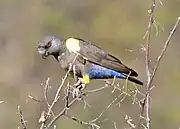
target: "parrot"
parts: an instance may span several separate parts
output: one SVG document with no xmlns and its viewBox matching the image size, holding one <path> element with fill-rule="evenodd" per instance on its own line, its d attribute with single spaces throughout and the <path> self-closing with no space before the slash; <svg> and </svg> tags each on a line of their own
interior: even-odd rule
<svg viewBox="0 0 180 129">
<path fill-rule="evenodd" d="M 116 57 L 92 43 L 88 41 L 81 39 L 82 38 L 71 37 L 64 39 L 57 36 L 45 36 L 45 38 L 39 41 L 37 46 L 38 52 L 43 59 L 45 59 L 49 56 L 53 56 L 64 70 L 70 70 L 71 73 L 74 73 L 74 79 L 78 82 L 80 82 L 76 84 L 78 85 L 82 84 L 85 85 L 89 84 L 91 80 L 102 79 L 114 79 L 112 78 L 124 79 L 136 84 L 141 85 L 143 85 L 143 82 L 137 79 L 138 73 L 134 70 L 125 65 Z M 72 65 L 74 67 L 69 67 Z"/>
</svg>

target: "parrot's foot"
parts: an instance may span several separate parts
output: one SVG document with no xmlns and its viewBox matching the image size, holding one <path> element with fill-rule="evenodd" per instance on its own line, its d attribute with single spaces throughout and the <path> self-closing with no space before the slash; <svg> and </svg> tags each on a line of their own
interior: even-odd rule
<svg viewBox="0 0 180 129">
<path fill-rule="evenodd" d="M 81 91 L 84 89 L 85 89 L 86 84 L 85 84 L 81 82 L 83 81 L 79 80 L 74 84 L 75 87 Z"/>
<path fill-rule="evenodd" d="M 72 92 L 72 96 L 73 98 L 77 98 L 78 96 L 78 99 L 81 99 L 81 91 L 79 89 L 75 88 L 74 88 Z"/>
<path fill-rule="evenodd" d="M 82 92 L 81 91 L 85 88 L 85 84 L 81 83 L 80 79 L 79 81 L 76 81 L 78 82 L 74 84 L 75 87 L 72 93 L 73 98 L 76 98 L 77 97 L 81 99 L 82 98 L 81 95 Z"/>
</svg>

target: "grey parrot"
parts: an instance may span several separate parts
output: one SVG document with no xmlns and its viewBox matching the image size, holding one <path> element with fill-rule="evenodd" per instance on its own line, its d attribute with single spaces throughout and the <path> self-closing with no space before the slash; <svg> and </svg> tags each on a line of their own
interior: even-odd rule
<svg viewBox="0 0 180 129">
<path fill-rule="evenodd" d="M 91 79 L 110 79 L 116 77 L 114 78 L 126 79 L 134 83 L 141 85 L 144 83 L 134 77 L 138 76 L 137 72 L 130 68 L 124 65 L 119 59 L 114 56 L 103 50 L 97 46 L 89 42 L 79 38 L 69 37 L 71 38 L 64 39 L 54 36 L 46 36 L 44 39 L 38 42 L 38 53 L 44 58 L 48 57 L 50 55 L 54 56 L 56 60 L 60 63 L 61 67 L 66 70 L 69 70 L 71 63 L 74 67 L 69 71 L 75 73 L 76 80 L 81 80 L 79 81 L 83 84 L 89 84 Z"/>
</svg>

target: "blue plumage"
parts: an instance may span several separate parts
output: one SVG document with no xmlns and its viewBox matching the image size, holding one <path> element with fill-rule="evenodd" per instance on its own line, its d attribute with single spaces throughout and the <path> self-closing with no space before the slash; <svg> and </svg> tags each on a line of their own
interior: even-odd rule
<svg viewBox="0 0 180 129">
<path fill-rule="evenodd" d="M 103 67 L 98 65 L 92 64 L 92 66 L 89 70 L 88 73 L 90 78 L 93 79 L 101 79 L 110 78 L 114 78 L 115 75 L 116 77 L 117 78 L 126 79 L 127 77 L 127 76 L 123 74 L 113 70 Z"/>
</svg>

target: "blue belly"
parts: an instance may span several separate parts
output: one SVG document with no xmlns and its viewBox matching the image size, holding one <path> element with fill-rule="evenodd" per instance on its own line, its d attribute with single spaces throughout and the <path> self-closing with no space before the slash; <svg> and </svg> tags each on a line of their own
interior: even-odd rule
<svg viewBox="0 0 180 129">
<path fill-rule="evenodd" d="M 118 72 L 104 67 L 97 65 L 93 64 L 91 68 L 89 69 L 88 73 L 90 78 L 93 79 L 105 79 L 117 77 L 116 78 L 126 79 L 126 75 L 123 74 Z"/>
</svg>

